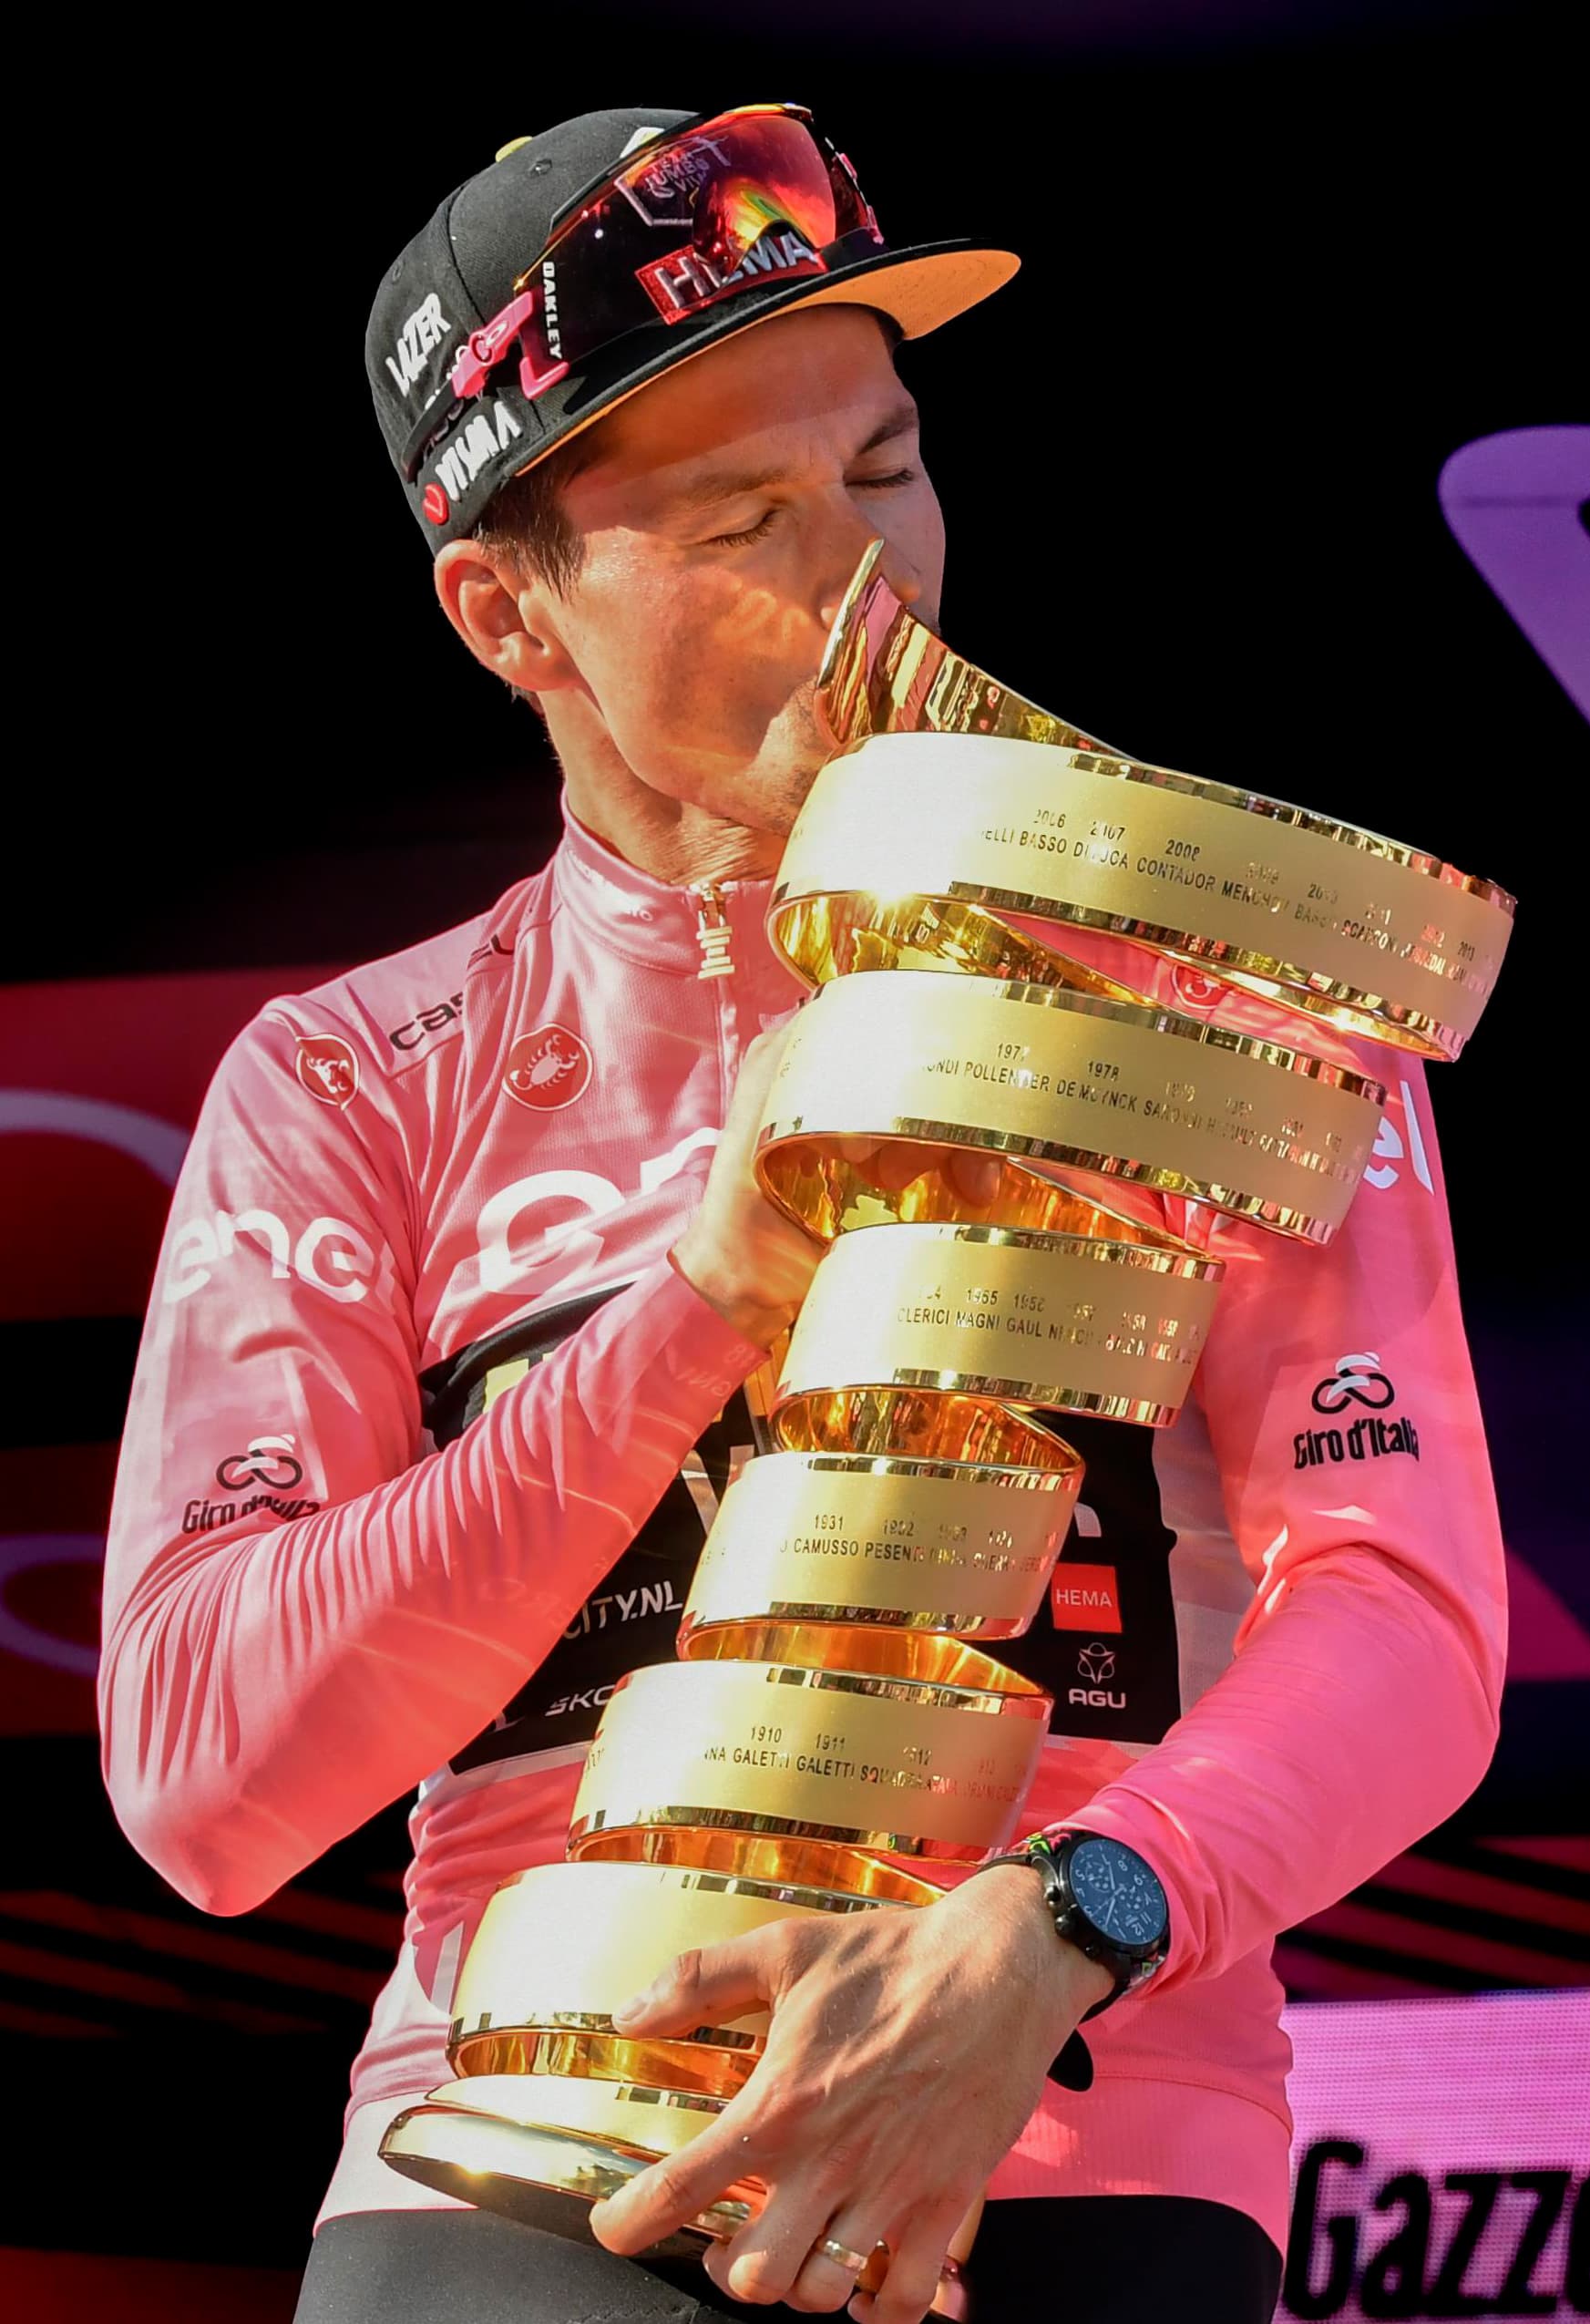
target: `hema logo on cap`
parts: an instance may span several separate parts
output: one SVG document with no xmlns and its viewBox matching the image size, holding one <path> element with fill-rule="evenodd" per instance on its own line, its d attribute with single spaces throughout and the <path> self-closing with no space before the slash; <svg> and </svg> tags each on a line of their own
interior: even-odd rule
<svg viewBox="0 0 1590 2324">
<path fill-rule="evenodd" d="M 451 501 L 460 500 L 487 465 L 522 437 L 523 429 L 506 402 L 492 397 L 469 421 L 435 463 L 436 481 L 426 487 L 423 503 L 426 518 L 435 525 L 447 522 Z"/>
<path fill-rule="evenodd" d="M 720 273 L 706 254 L 688 243 L 664 258 L 641 266 L 637 274 L 665 323 L 678 321 L 755 283 L 759 277 L 773 272 L 793 277 L 827 273 L 824 261 L 794 230 L 768 231 L 748 250 L 740 263 L 727 273 Z"/>
</svg>

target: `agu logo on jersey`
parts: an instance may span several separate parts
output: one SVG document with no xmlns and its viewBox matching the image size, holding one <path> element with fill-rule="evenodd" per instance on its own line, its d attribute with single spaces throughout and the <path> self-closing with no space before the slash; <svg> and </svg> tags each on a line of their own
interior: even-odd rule
<svg viewBox="0 0 1590 2324">
<path fill-rule="evenodd" d="M 1069 1705 L 1098 1710 L 1123 1710 L 1127 1703 L 1127 1693 L 1109 1684 L 1117 1675 L 1117 1650 L 1106 1646 L 1102 1640 L 1096 1638 L 1079 1650 L 1076 1667 L 1079 1679 L 1088 1683 L 1070 1687 L 1067 1697 Z"/>
<path fill-rule="evenodd" d="M 582 1095 L 589 1085 L 592 1068 L 591 1053 L 580 1036 L 566 1027 L 552 1023 L 517 1038 L 510 1050 L 502 1086 L 516 1102 L 536 1110 L 555 1110 L 567 1106 Z"/>
<path fill-rule="evenodd" d="M 323 1103 L 344 1109 L 357 1094 L 359 1086 L 359 1062 L 348 1043 L 335 1035 L 300 1038 L 295 1051 L 295 1076 L 309 1095 Z"/>
</svg>

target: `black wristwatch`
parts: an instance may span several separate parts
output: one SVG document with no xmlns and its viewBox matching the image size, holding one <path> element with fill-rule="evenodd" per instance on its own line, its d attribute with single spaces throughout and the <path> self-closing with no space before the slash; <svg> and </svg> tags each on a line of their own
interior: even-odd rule
<svg viewBox="0 0 1590 2324">
<path fill-rule="evenodd" d="M 1030 1838 L 1016 1853 L 991 1859 L 985 1870 L 999 1863 L 1025 1864 L 1038 1871 L 1058 1934 L 1106 1969 L 1114 1979 L 1113 1990 L 1084 2011 L 1084 2022 L 1154 1976 L 1169 1951 L 1169 1910 L 1163 1886 L 1150 1866 L 1132 1847 L 1112 1837 L 1084 1831 L 1069 1831 L 1052 1844 L 1041 1835 Z"/>
</svg>

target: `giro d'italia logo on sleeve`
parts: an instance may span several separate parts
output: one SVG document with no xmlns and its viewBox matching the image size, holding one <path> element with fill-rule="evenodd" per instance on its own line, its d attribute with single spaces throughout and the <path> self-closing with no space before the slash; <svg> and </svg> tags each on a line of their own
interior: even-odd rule
<svg viewBox="0 0 1590 2324">
<path fill-rule="evenodd" d="M 241 1490 L 252 1484 L 281 1489 L 301 1483 L 304 1471 L 294 1452 L 295 1439 L 292 1435 L 258 1436 L 251 1441 L 243 1453 L 228 1455 L 217 1465 L 216 1482 L 229 1490 Z"/>
<path fill-rule="evenodd" d="M 303 1480 L 304 1470 L 295 1453 L 296 1437 L 289 1434 L 255 1436 L 242 1451 L 225 1455 L 215 1468 L 215 1481 L 231 1498 L 212 1501 L 207 1495 L 189 1500 L 183 1512 L 182 1531 L 185 1537 L 203 1533 L 266 1509 L 285 1521 L 317 1511 L 322 1503 L 312 1497 L 288 1497 Z"/>
<path fill-rule="evenodd" d="M 1317 1384 L 1310 1398 L 1315 1412 L 1334 1415 L 1352 1404 L 1379 1411 L 1395 1401 L 1395 1388 L 1380 1366 L 1380 1357 L 1372 1352 L 1348 1354 L 1339 1359 L 1330 1376 Z"/>
<path fill-rule="evenodd" d="M 349 1043 L 337 1036 L 303 1037 L 297 1043 L 294 1064 L 296 1078 L 311 1096 L 326 1105 L 344 1109 L 359 1092 L 359 1069 L 357 1058 Z"/>
<path fill-rule="evenodd" d="M 592 1061 L 590 1049 L 579 1034 L 558 1023 L 542 1026 L 516 1039 L 509 1053 L 503 1082 L 504 1092 L 517 1102 L 534 1110 L 556 1110 L 570 1105 L 584 1094 L 591 1077 Z"/>
<path fill-rule="evenodd" d="M 1396 1402 L 1397 1390 L 1373 1351 L 1346 1354 L 1338 1360 L 1330 1373 L 1316 1384 L 1310 1396 L 1311 1408 L 1329 1424 L 1298 1431 L 1294 1439 L 1295 1467 L 1300 1469 L 1374 1459 L 1399 1454 L 1420 1459 L 1419 1432 L 1412 1420 L 1405 1416 L 1381 1418 Z"/>
</svg>

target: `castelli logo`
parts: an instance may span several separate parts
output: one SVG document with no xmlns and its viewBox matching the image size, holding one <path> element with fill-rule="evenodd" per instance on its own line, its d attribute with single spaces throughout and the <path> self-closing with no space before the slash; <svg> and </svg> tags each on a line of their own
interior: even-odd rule
<svg viewBox="0 0 1590 2324">
<path fill-rule="evenodd" d="M 1172 969 L 1171 982 L 1178 1004 L 1187 1010 L 1206 1012 L 1216 1007 L 1227 990 L 1220 981 L 1195 969 L 1178 965 Z"/>
<path fill-rule="evenodd" d="M 300 1038 L 295 1054 L 295 1075 L 308 1094 L 320 1102 L 344 1109 L 357 1094 L 359 1085 L 359 1061 L 347 1043 L 336 1035 Z"/>
<path fill-rule="evenodd" d="M 448 520 L 450 510 L 448 496 L 439 484 L 433 482 L 425 488 L 422 504 L 426 517 L 430 523 L 439 527 Z"/>
<path fill-rule="evenodd" d="M 520 1104 L 538 1110 L 555 1110 L 570 1105 L 586 1091 L 593 1065 L 589 1047 L 578 1034 L 554 1023 L 517 1038 L 510 1051 L 502 1085 L 508 1095 Z"/>
</svg>

